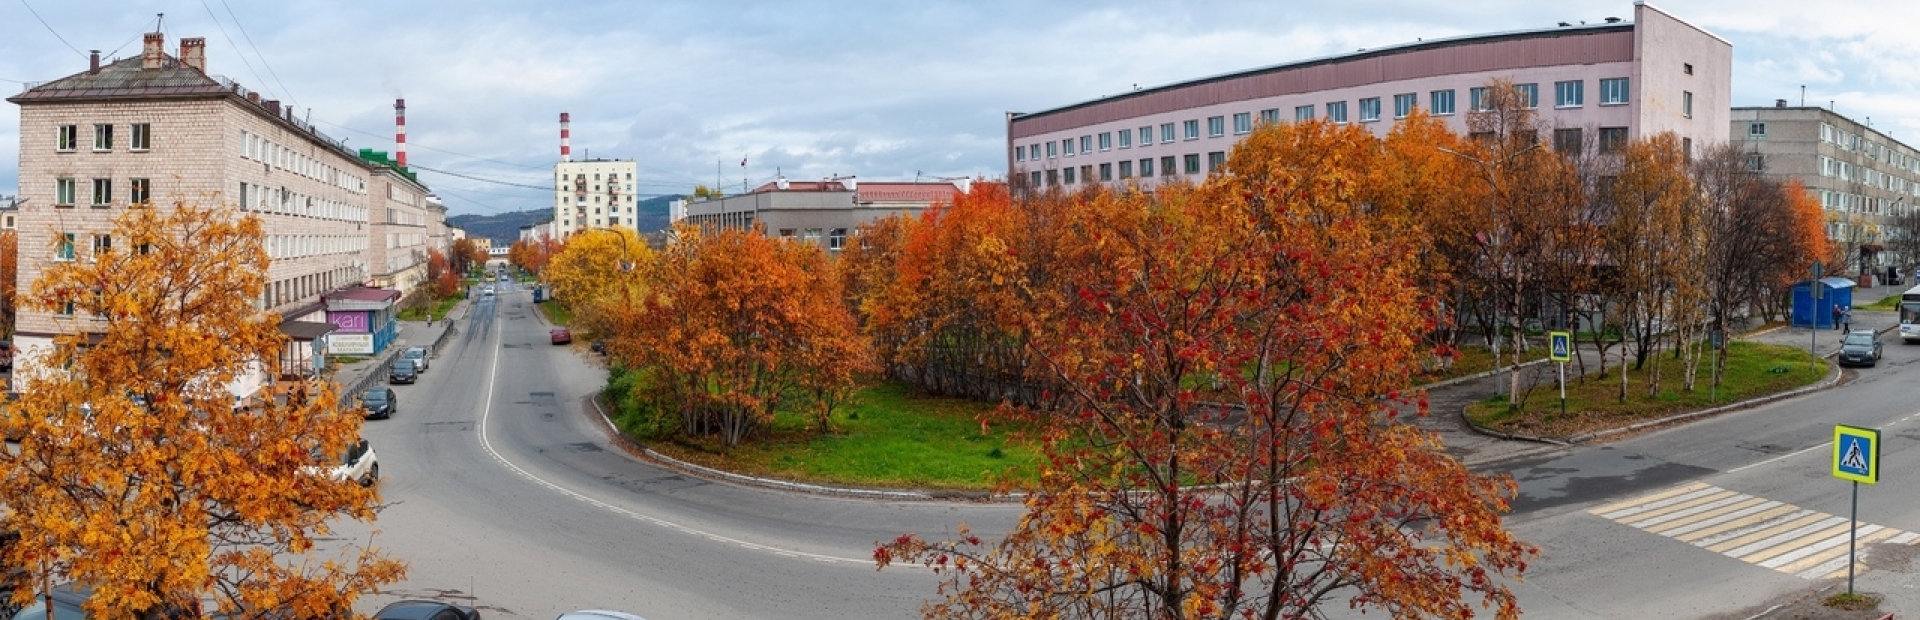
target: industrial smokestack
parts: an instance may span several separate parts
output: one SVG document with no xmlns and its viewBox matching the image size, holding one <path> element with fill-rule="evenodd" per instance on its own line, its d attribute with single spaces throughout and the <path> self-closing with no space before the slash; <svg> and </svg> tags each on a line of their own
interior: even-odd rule
<svg viewBox="0 0 1920 620">
<path fill-rule="evenodd" d="M 560 149 L 561 161 L 566 162 L 571 162 L 570 151 L 570 114 L 563 111 L 560 115 Z"/>
<path fill-rule="evenodd" d="M 394 107 L 396 111 L 396 162 L 398 167 L 403 170 L 407 168 L 406 134 L 405 111 L 404 98 L 396 100 Z"/>
</svg>

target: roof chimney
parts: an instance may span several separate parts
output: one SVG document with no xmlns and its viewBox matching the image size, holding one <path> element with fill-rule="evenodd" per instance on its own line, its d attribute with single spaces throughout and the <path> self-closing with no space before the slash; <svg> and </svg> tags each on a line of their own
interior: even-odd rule
<svg viewBox="0 0 1920 620">
<path fill-rule="evenodd" d="M 1786 108 L 1788 103 L 1787 99 L 1776 99 L 1776 108 Z"/>
<path fill-rule="evenodd" d="M 205 39 L 201 37 L 189 37 L 180 39 L 180 48 L 179 59 L 182 64 L 199 72 L 205 73 Z"/>
<path fill-rule="evenodd" d="M 396 111 L 396 159 L 397 167 L 403 170 L 407 167 L 405 108 L 404 98 L 397 99 L 394 107 Z"/>
<path fill-rule="evenodd" d="M 162 67 L 164 55 L 164 34 L 159 32 L 151 32 L 144 35 L 142 58 L 142 69 L 158 69 Z"/>
<path fill-rule="evenodd" d="M 562 162 L 570 162 L 570 114 L 563 111 L 560 115 L 560 153 Z"/>
<path fill-rule="evenodd" d="M 100 50 L 90 50 L 90 61 L 88 73 L 91 75 L 95 75 L 99 73 L 100 67 Z"/>
</svg>

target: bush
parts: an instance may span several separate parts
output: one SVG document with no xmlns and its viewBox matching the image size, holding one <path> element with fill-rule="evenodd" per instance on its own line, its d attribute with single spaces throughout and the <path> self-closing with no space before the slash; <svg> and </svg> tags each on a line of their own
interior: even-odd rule
<svg viewBox="0 0 1920 620">
<path fill-rule="evenodd" d="M 678 418 L 660 410 L 656 403 L 641 398 L 637 394 L 644 378 L 643 373 L 615 365 L 609 369 L 608 385 L 602 391 L 603 402 L 607 402 L 612 411 L 610 416 L 617 427 L 636 439 L 656 440 L 668 438 L 678 430 Z"/>
</svg>

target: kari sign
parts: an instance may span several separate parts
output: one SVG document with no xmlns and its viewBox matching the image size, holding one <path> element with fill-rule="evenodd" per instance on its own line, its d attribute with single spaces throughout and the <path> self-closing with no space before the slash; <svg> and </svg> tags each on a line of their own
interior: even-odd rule
<svg viewBox="0 0 1920 620">
<path fill-rule="evenodd" d="M 328 321 L 338 327 L 340 332 L 370 334 L 369 323 L 369 313 L 362 311 L 344 311 L 342 312 L 328 312 Z"/>
</svg>

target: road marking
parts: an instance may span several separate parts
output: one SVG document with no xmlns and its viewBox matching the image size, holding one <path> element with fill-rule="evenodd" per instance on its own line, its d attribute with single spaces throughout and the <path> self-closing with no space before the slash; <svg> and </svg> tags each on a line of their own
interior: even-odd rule
<svg viewBox="0 0 1920 620">
<path fill-rule="evenodd" d="M 1657 491 L 1588 510 L 1590 514 L 1765 568 L 1807 579 L 1823 579 L 1846 574 L 1848 541 L 1855 536 L 1863 554 L 1865 545 L 1876 543 L 1907 545 L 1920 544 L 1920 534 L 1862 522 L 1854 532 L 1846 518 L 1695 482 Z M 1867 570 L 1863 562 L 1854 566 L 1855 572 Z"/>
<path fill-rule="evenodd" d="M 765 552 L 776 556 L 799 558 L 838 564 L 874 564 L 873 558 L 851 558 L 796 551 L 728 537 L 630 510 L 601 501 L 543 479 L 509 461 L 491 445 L 488 435 L 488 424 L 495 395 L 495 381 L 498 375 L 501 348 L 497 344 L 493 348 L 491 367 L 487 378 L 486 401 L 483 405 L 479 434 L 481 446 L 496 461 L 524 479 L 586 504 L 607 510 L 619 515 L 719 543 L 735 545 L 749 550 Z M 918 566 L 900 562 L 901 567 Z M 500 320 L 497 313 L 493 321 Z"/>
</svg>

